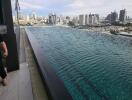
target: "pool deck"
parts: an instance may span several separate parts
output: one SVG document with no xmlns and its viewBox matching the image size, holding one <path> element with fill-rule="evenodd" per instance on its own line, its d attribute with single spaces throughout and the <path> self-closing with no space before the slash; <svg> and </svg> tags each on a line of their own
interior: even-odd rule
<svg viewBox="0 0 132 100">
<path fill-rule="evenodd" d="M 38 70 L 37 66 L 33 57 L 33 52 L 32 54 L 31 48 L 28 42 L 25 31 L 24 29 L 21 29 L 20 38 L 20 49 L 19 53 L 20 69 L 16 71 L 8 73 L 9 85 L 4 87 L 0 82 L 0 100 L 48 100 L 47 92 L 46 91 L 45 86 L 44 86 L 40 75 Z M 0 80 L 1 82 L 1 78 Z"/>
</svg>

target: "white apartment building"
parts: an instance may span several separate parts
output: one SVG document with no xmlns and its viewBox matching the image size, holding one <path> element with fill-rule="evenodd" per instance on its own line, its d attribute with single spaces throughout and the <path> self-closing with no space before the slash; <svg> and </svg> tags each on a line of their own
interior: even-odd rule
<svg viewBox="0 0 132 100">
<path fill-rule="evenodd" d="M 85 16 L 85 25 L 88 25 L 89 23 L 89 15 L 87 13 Z"/>
<path fill-rule="evenodd" d="M 27 15 L 26 14 L 25 19 L 28 23 L 30 20 L 30 19 L 29 15 Z"/>
<path fill-rule="evenodd" d="M 89 25 L 94 25 L 99 24 L 99 15 L 97 14 L 90 14 L 89 17 Z"/>
<path fill-rule="evenodd" d="M 79 25 L 85 25 L 85 15 L 79 15 Z"/>
<path fill-rule="evenodd" d="M 16 22 L 16 16 L 13 16 L 13 22 Z"/>
</svg>

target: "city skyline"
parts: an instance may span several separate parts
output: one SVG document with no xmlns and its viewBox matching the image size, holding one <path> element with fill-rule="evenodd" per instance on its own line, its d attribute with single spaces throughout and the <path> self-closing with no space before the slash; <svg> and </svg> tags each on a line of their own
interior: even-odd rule
<svg viewBox="0 0 132 100">
<path fill-rule="evenodd" d="M 93 13 L 97 13 L 102 17 L 106 17 L 110 12 L 115 11 L 119 12 L 122 9 L 127 9 L 127 15 L 131 17 L 132 17 L 132 1 L 128 0 L 51 0 L 53 1 L 49 0 L 19 0 L 21 11 L 22 13 L 29 14 L 34 11 L 37 12 L 37 15 L 44 15 L 44 16 L 49 14 L 50 12 L 54 12 L 61 15 L 73 15 L 84 14 Z M 13 12 L 14 14 L 14 5 L 15 0 L 12 0 L 12 4 Z"/>
</svg>

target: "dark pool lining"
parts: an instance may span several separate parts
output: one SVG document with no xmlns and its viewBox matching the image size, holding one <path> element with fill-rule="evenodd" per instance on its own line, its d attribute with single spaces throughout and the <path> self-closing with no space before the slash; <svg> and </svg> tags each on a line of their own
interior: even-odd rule
<svg viewBox="0 0 132 100">
<path fill-rule="evenodd" d="M 77 71 L 75 72 L 78 72 L 81 77 L 82 75 L 85 81 L 92 89 L 101 99 L 105 100 L 109 100 L 109 97 L 105 96 L 106 95 L 99 90 L 101 89 L 98 89 L 87 77 L 86 79 L 82 73 L 80 73 L 80 71 L 75 68 L 73 69 Z M 82 95 L 86 98 L 88 99 L 89 97 L 87 94 L 86 96 L 84 92 L 83 94 L 83 92 L 79 85 L 77 83 L 76 85 L 77 89 L 81 92 L 82 92 Z M 66 57 L 63 58 L 67 59 L 68 63 L 71 63 L 69 65 L 74 65 L 69 61 L 70 60 Z M 73 79 L 72 78 L 69 72 L 69 74 L 68 74 L 67 72 L 67 77 L 68 75 L 69 79 Z M 62 55 L 61 56 L 65 55 L 65 54 L 60 52 L 58 53 Z M 53 51 L 53 55 L 55 52 L 56 51 Z M 53 44 L 49 44 L 52 46 L 53 46 Z M 73 82 L 74 84 L 75 79 Z M 55 58 L 54 59 L 57 61 Z M 74 66 L 72 66 L 72 67 L 73 67 Z"/>
<path fill-rule="evenodd" d="M 91 80 L 87 77 L 86 79 L 85 75 L 82 74 L 84 73 L 82 73 L 76 68 L 73 69 L 77 72 L 78 72 L 79 75 L 83 77 L 83 79 L 92 89 L 101 99 L 106 100 L 110 100 L 110 97 L 107 97 L 104 93 L 100 91 L 101 90 L 97 88 L 92 82 L 93 81 L 89 81 Z M 70 66 L 71 65 L 73 68 L 72 64 L 73 65 L 70 60 L 66 57 L 65 56 L 65 60 L 66 58 Z M 82 91 L 79 86 L 78 84 L 77 86 L 78 90 Z M 71 73 L 67 74 L 70 78 L 71 76 L 71 80 L 72 79 L 71 75 L 69 74 Z M 89 97 L 84 95 L 84 98 L 85 96 L 88 100 Z M 59 52 L 60 54 L 65 55 L 63 53 Z M 75 79 L 73 82 L 74 84 Z M 83 95 L 83 94 L 82 93 L 82 95 Z"/>
<path fill-rule="evenodd" d="M 92 82 L 93 81 L 89 81 L 91 80 L 87 77 L 87 79 L 84 74 L 83 76 L 83 72 L 82 74 L 78 69 L 74 68 L 75 71 L 78 72 L 78 73 L 81 77 L 82 75 L 84 80 L 92 89 L 101 99 L 105 100 L 109 100 L 111 98 L 107 96 L 103 93 L 104 92 L 100 92 L 102 91 L 96 87 Z M 67 60 L 70 66 L 71 65 L 73 68 L 72 64 L 73 65 L 70 60 L 66 57 L 64 57 L 66 60 L 67 58 Z M 83 92 L 80 87 L 77 83 L 76 86 L 77 84 L 77 89 L 82 92 Z M 86 95 L 83 94 L 85 93 L 82 93 L 83 96 L 88 99 L 90 97 Z M 64 53 L 60 52 L 58 53 L 62 55 L 60 56 L 62 56 L 66 55 Z M 72 79 L 71 75 L 69 74 L 71 73 L 67 74 L 67 76 L 71 79 Z M 74 84 L 75 79 L 73 82 Z M 52 43 L 51 47 L 53 45 Z M 54 50 L 54 52 L 55 52 L 55 51 Z M 56 59 L 55 58 L 55 60 L 56 60 Z"/>
<path fill-rule="evenodd" d="M 52 100 L 73 100 L 71 96 L 68 91 L 64 85 L 64 84 L 59 78 L 56 74 L 54 70 L 48 65 L 47 61 L 44 56 L 41 56 L 45 54 L 42 53 L 41 46 L 40 48 L 36 39 L 35 39 L 31 32 L 27 29 L 26 29 L 28 40 L 32 49 L 36 63 L 37 63 L 40 73 L 44 83 L 45 83 L 48 93 L 48 94 Z"/>
</svg>

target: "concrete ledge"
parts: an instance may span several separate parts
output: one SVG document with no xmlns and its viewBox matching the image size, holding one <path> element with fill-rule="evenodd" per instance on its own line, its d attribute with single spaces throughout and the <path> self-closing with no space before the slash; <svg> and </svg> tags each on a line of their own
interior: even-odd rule
<svg viewBox="0 0 132 100">
<path fill-rule="evenodd" d="M 132 37 L 132 34 L 124 33 L 119 33 L 119 35 L 130 37 Z"/>
<path fill-rule="evenodd" d="M 48 92 L 49 95 L 52 100 L 73 100 L 71 96 L 68 92 L 62 81 L 60 80 L 53 69 L 48 65 L 47 61 L 44 56 L 43 52 L 38 44 L 37 40 L 35 38 L 32 34 L 27 28 L 26 30 L 27 36 L 33 52 L 35 59 L 40 71 L 40 73 L 44 82 L 46 85 Z"/>
</svg>

